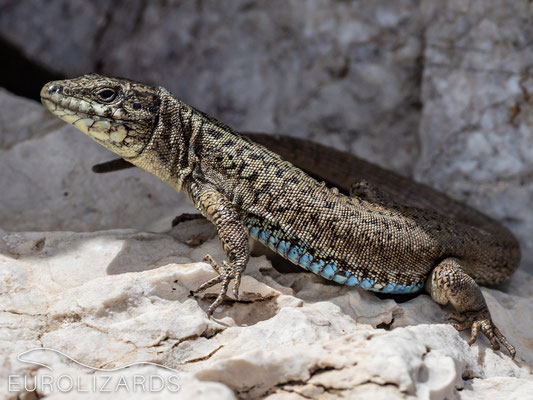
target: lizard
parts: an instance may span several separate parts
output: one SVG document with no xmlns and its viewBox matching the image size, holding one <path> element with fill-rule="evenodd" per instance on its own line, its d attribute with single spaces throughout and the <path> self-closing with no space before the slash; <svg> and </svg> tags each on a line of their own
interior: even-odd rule
<svg viewBox="0 0 533 400">
<path fill-rule="evenodd" d="M 207 254 L 204 258 L 218 274 L 194 290 L 196 294 L 220 283 L 218 295 L 207 311 L 209 318 L 222 302 L 233 280 L 233 297 L 238 298 L 240 282 L 250 256 L 249 237 L 253 238 L 305 270 L 340 284 L 381 293 L 402 294 L 426 291 L 437 304 L 450 305 L 455 309 L 444 317 L 458 330 L 471 329 L 470 346 L 476 341 L 480 331 L 488 338 L 493 349 L 498 350 L 501 343 L 514 359 L 516 350 L 494 323 L 479 285 L 499 285 L 516 270 L 520 261 L 520 246 L 511 232 L 494 220 L 455 201 L 435 190 L 360 160 L 356 162 L 340 151 L 320 152 L 321 145 L 286 137 L 270 139 L 263 135 L 246 136 L 178 99 L 163 87 L 145 84 L 122 78 L 107 77 L 93 73 L 70 79 L 49 82 L 43 86 L 40 95 L 43 106 L 122 158 L 125 162 L 112 162 L 106 169 L 111 170 L 134 165 L 152 173 L 178 191 L 183 191 L 202 215 L 215 225 L 227 259 L 220 264 Z M 348 191 L 346 161 L 354 163 L 348 168 L 354 180 L 349 194 L 342 193 L 337 186 Z M 331 187 L 316 179 L 324 170 L 335 171 L 330 177 Z M 307 172 L 277 154 L 283 154 L 299 166 L 312 165 Z M 304 157 L 313 154 L 313 163 Z"/>
</svg>

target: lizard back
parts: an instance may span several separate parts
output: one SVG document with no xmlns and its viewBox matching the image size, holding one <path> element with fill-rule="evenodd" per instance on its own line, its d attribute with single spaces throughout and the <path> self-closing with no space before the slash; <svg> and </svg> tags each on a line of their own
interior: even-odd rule
<svg viewBox="0 0 533 400">
<path fill-rule="evenodd" d="M 253 238 L 259 241 L 290 261 L 316 274 L 340 283 L 376 291 L 395 293 L 406 293 L 419 291 L 432 267 L 442 258 L 452 256 L 464 259 L 475 276 L 475 266 L 481 263 L 486 265 L 477 278 L 494 284 L 497 277 L 487 279 L 487 270 L 492 264 L 497 271 L 507 268 L 509 276 L 516 267 L 516 249 L 498 241 L 490 232 L 464 224 L 436 212 L 410 206 L 376 204 L 357 197 L 349 197 L 319 182 L 278 155 L 225 127 L 216 125 L 203 130 L 201 162 L 202 175 L 237 206 Z M 486 251 L 487 243 L 492 251 Z"/>
</svg>

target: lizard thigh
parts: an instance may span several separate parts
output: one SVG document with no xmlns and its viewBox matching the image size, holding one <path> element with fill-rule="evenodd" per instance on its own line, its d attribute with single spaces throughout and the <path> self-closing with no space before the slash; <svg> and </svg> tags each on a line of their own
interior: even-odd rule
<svg viewBox="0 0 533 400">
<path fill-rule="evenodd" d="M 476 341 L 479 329 L 489 339 L 492 348 L 496 350 L 500 347 L 498 341 L 503 343 L 513 358 L 516 352 L 514 348 L 501 333 L 492 321 L 486 302 L 480 288 L 471 276 L 466 273 L 459 259 L 451 257 L 443 260 L 434 268 L 426 281 L 425 287 L 434 301 L 442 305 L 451 304 L 457 312 L 451 312 L 446 315 L 445 320 L 456 320 L 452 324 L 456 329 L 461 330 L 471 329 L 472 334 L 468 344 L 472 344 Z"/>
<path fill-rule="evenodd" d="M 352 183 L 350 187 L 350 197 L 359 197 L 363 199 L 371 202 L 380 204 L 384 206 L 396 206 L 397 204 L 391 195 L 375 185 L 370 183 L 365 180 L 359 180 Z"/>
</svg>

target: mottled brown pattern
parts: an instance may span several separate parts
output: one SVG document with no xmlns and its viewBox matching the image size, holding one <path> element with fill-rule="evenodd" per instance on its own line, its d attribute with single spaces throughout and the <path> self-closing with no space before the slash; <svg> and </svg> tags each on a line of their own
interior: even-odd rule
<svg viewBox="0 0 533 400">
<path fill-rule="evenodd" d="M 364 181 L 358 183 L 352 198 L 319 182 L 266 148 L 236 133 L 232 129 L 178 100 L 163 88 L 149 86 L 125 80 L 91 74 L 74 79 L 49 83 L 42 90 L 43 103 L 52 111 L 128 161 L 154 174 L 178 190 L 184 190 L 196 207 L 217 227 L 228 261 L 219 265 L 208 255 L 206 259 L 220 275 L 198 288 L 204 289 L 218 283 L 222 284 L 220 294 L 209 310 L 210 315 L 220 303 L 232 278 L 234 282 L 233 293 L 237 296 L 241 275 L 249 258 L 248 233 L 260 228 L 268 236 L 284 242 L 278 252 L 288 258 L 288 249 L 300 251 L 298 258 L 292 260 L 307 269 L 301 254 L 328 263 L 337 276 L 325 274 L 323 265 L 316 273 L 340 282 L 353 275 L 359 286 L 372 290 L 390 292 L 390 285 L 412 291 L 425 287 L 439 304 L 451 303 L 458 312 L 452 317 L 461 323 L 456 328 L 472 327 L 472 343 L 479 328 L 490 339 L 493 347 L 497 348 L 496 336 L 514 356 L 514 350 L 493 324 L 482 294 L 476 283 L 497 284 L 505 279 L 517 268 L 520 254 L 516 240 L 507 231 L 488 219 L 478 218 L 482 223 L 468 224 L 463 220 L 438 212 L 447 208 L 419 205 L 407 199 L 397 198 Z"/>
</svg>

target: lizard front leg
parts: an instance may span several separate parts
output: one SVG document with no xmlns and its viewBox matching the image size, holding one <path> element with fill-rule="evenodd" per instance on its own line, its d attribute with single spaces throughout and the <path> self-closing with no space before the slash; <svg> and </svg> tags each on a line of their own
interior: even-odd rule
<svg viewBox="0 0 533 400">
<path fill-rule="evenodd" d="M 204 261 L 209 262 L 219 275 L 201 285 L 194 293 L 200 292 L 221 282 L 221 289 L 216 299 L 207 310 L 210 317 L 221 303 L 231 280 L 234 279 L 233 294 L 237 298 L 242 274 L 249 259 L 250 254 L 248 236 L 248 232 L 233 205 L 223 194 L 210 186 L 193 183 L 188 186 L 186 190 L 197 209 L 210 221 L 216 226 L 218 234 L 229 262 L 225 261 L 220 265 L 209 255 L 204 256 Z"/>
<path fill-rule="evenodd" d="M 450 303 L 457 311 L 446 314 L 445 319 L 458 321 L 450 324 L 460 331 L 471 328 L 472 334 L 468 344 L 472 345 L 476 340 L 480 330 L 489 340 L 493 349 L 497 351 L 500 347 L 498 341 L 504 345 L 513 359 L 516 353 L 515 349 L 501 333 L 492 321 L 491 316 L 481 290 L 472 277 L 465 273 L 459 259 L 453 258 L 447 258 L 440 262 L 433 270 L 426 282 L 425 287 L 435 302 L 444 305 Z"/>
</svg>

